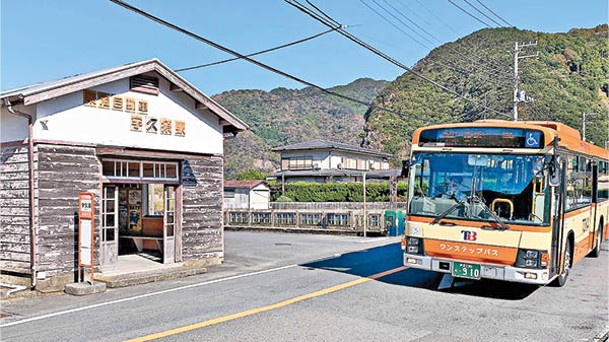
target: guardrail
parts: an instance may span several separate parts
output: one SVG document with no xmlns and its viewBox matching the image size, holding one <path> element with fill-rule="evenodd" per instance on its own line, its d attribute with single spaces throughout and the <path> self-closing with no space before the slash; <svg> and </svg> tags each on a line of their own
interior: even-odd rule
<svg viewBox="0 0 609 342">
<path fill-rule="evenodd" d="M 224 223 L 226 228 L 247 228 L 277 230 L 284 230 L 307 231 L 334 233 L 355 234 L 364 232 L 364 216 L 367 220 L 366 232 L 387 234 L 387 227 L 384 218 L 385 210 L 390 209 L 389 203 L 375 203 L 371 207 L 368 203 L 365 217 L 362 203 L 321 203 L 272 203 L 272 209 L 264 210 L 224 209 Z M 393 209 L 398 209 L 405 206 L 401 204 L 393 205 Z"/>
<path fill-rule="evenodd" d="M 271 202 L 270 205 L 271 209 L 280 210 L 302 210 L 306 209 L 313 210 L 335 210 L 339 209 L 354 210 L 362 210 L 363 206 L 363 202 Z M 366 206 L 368 210 L 407 209 L 407 202 L 367 202 Z"/>
</svg>

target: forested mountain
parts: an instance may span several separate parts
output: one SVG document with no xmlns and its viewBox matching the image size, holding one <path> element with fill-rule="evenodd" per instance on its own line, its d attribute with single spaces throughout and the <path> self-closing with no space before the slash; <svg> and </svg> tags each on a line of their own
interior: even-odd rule
<svg viewBox="0 0 609 342">
<path fill-rule="evenodd" d="M 372 148 L 377 148 L 393 154 L 396 163 L 406 155 L 410 135 L 417 127 L 432 123 L 470 121 L 486 118 L 511 120 L 512 99 L 513 53 L 515 42 L 525 43 L 538 42 L 537 46 L 528 47 L 521 52 L 521 56 L 539 54 L 539 58 L 527 58 L 519 61 L 520 87 L 534 101 L 519 104 L 519 120 L 557 120 L 578 129 L 582 128 L 582 112 L 596 113 L 587 117 L 586 134 L 588 140 L 602 146 L 608 138 L 608 79 L 609 71 L 608 28 L 606 24 L 590 29 L 574 29 L 566 33 L 551 34 L 526 31 L 510 28 L 480 30 L 454 42 L 440 46 L 413 67 L 414 71 L 445 86 L 469 99 L 486 106 L 488 110 L 448 93 L 411 73 L 405 73 L 385 88 L 374 103 L 379 106 L 397 111 L 404 115 L 397 115 L 373 108 L 367 112 L 365 144 Z"/>
<path fill-rule="evenodd" d="M 212 97 L 230 111 L 236 114 L 251 126 L 251 131 L 240 134 L 235 138 L 225 141 L 225 176 L 228 180 L 248 169 L 253 168 L 267 172 L 273 171 L 279 165 L 278 155 L 270 152 L 271 148 L 320 138 L 360 146 L 365 123 L 364 116 L 368 107 L 326 94 L 313 88 L 308 87 L 300 90 L 278 88 L 268 92 L 257 90 L 238 90 L 222 93 Z M 370 103 L 389 82 L 369 79 L 359 79 L 347 85 L 331 88 L 332 91 Z"/>
<path fill-rule="evenodd" d="M 267 92 L 256 90 L 236 90 L 213 96 L 217 101 L 247 122 L 253 129 L 225 142 L 226 162 L 226 178 L 233 178 L 240 172 L 253 168 L 267 172 L 278 166 L 278 156 L 270 151 L 272 147 L 320 138 L 378 149 L 394 155 L 393 161 L 397 166 L 407 154 L 409 141 L 413 130 L 426 124 L 469 121 L 487 118 L 511 120 L 513 67 L 513 53 L 515 42 L 523 43 L 538 42 L 522 51 L 521 56 L 539 54 L 538 58 L 520 59 L 520 79 L 519 88 L 535 100 L 519 104 L 519 119 L 524 120 L 556 120 L 581 130 L 583 112 L 596 114 L 588 115 L 586 130 L 587 140 L 602 146 L 608 138 L 609 84 L 609 63 L 608 26 L 604 24 L 590 29 L 573 29 L 566 33 L 549 34 L 508 28 L 483 29 L 453 42 L 439 46 L 412 68 L 415 72 L 441 84 L 474 102 L 465 101 L 408 72 L 391 82 L 362 79 L 331 90 L 377 105 L 373 109 L 325 94 L 312 88 L 297 90 L 280 88 Z M 377 107 L 388 108 L 403 115 L 392 114 Z"/>
</svg>

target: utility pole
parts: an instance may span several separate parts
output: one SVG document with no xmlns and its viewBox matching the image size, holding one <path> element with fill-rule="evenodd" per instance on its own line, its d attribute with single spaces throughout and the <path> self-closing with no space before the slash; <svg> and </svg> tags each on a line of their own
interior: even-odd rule
<svg viewBox="0 0 609 342">
<path fill-rule="evenodd" d="M 589 113 L 583 112 L 582 115 L 582 140 L 585 141 L 586 141 L 586 132 L 587 120 L 590 116 L 594 117 L 600 114 L 596 113 Z"/>
<path fill-rule="evenodd" d="M 582 121 L 582 140 L 585 141 L 586 141 L 586 112 L 583 112 Z"/>
<path fill-rule="evenodd" d="M 523 95 L 525 93 L 519 94 L 518 87 L 519 76 L 518 67 L 518 60 L 528 58 L 537 58 L 539 55 L 538 51 L 535 55 L 519 56 L 520 50 L 524 48 L 537 45 L 537 42 L 533 43 L 524 44 L 520 44 L 516 41 L 514 51 L 514 64 L 513 95 L 513 115 L 514 121 L 518 121 L 518 102 L 529 102 L 533 99 L 528 99 Z"/>
<path fill-rule="evenodd" d="M 363 182 L 363 223 L 364 227 L 363 234 L 364 237 L 367 237 L 367 211 L 366 192 L 366 172 L 362 172 Z"/>
</svg>

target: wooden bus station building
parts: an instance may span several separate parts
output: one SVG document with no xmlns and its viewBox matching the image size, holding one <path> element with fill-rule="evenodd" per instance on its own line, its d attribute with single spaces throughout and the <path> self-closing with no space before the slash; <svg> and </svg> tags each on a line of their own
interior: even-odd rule
<svg viewBox="0 0 609 342">
<path fill-rule="evenodd" d="M 150 251 L 159 263 L 200 263 L 206 265 L 221 263 L 224 257 L 222 212 L 223 194 L 223 139 L 249 128 L 245 123 L 159 61 L 154 59 L 1 92 L 0 97 L 1 110 L 0 209 L 0 269 L 1 273 L 30 278 L 32 287 L 40 288 L 73 282 L 77 260 L 77 211 L 79 192 L 92 192 L 95 197 L 95 214 L 94 253 L 96 269 L 103 272 L 118 267 L 121 255 Z"/>
</svg>

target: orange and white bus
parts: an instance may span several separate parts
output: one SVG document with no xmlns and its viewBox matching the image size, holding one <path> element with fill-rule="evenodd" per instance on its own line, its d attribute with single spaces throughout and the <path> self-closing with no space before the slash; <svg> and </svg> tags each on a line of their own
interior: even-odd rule
<svg viewBox="0 0 609 342">
<path fill-rule="evenodd" d="M 411 157 L 404 165 L 409 178 L 409 204 L 405 234 L 402 240 L 404 266 L 447 273 L 455 277 L 478 279 L 485 278 L 542 285 L 553 282 L 560 287 L 565 284 L 571 268 L 587 255 L 599 256 L 601 243 L 609 233 L 609 151 L 581 140 L 578 130 L 556 122 L 513 122 L 498 120 L 486 120 L 470 123 L 446 124 L 418 128 L 413 135 Z"/>
</svg>

